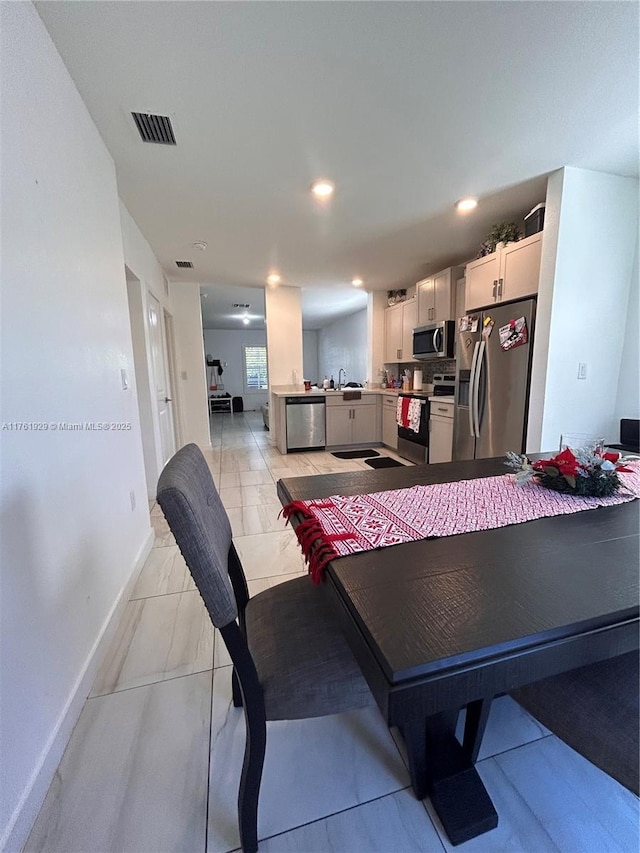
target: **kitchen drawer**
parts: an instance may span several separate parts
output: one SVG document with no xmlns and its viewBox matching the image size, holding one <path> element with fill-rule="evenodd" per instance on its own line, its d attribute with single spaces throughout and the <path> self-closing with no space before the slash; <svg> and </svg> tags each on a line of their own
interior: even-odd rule
<svg viewBox="0 0 640 853">
<path fill-rule="evenodd" d="M 398 397 L 397 395 L 383 395 L 383 408 L 391 408 L 395 411 L 397 407 L 397 403 Z"/>
<path fill-rule="evenodd" d="M 332 393 L 330 391 L 326 398 L 326 404 L 328 407 L 339 406 L 358 408 L 362 406 L 375 406 L 377 401 L 375 395 L 369 395 L 363 396 L 358 400 L 344 400 L 342 392 L 336 392 Z"/>
<path fill-rule="evenodd" d="M 453 419 L 454 415 L 454 402 L 440 402 L 436 400 L 432 400 L 430 404 L 430 417 L 436 416 L 444 418 L 449 418 Z"/>
</svg>

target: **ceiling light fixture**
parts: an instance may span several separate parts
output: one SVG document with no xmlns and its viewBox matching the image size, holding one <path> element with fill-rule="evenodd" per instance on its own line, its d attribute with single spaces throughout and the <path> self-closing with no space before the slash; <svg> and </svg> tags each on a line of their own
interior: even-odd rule
<svg viewBox="0 0 640 853">
<path fill-rule="evenodd" d="M 455 207 L 458 212 L 468 212 L 476 208 L 478 204 L 477 199 L 469 197 L 463 198 L 456 202 Z"/>
<path fill-rule="evenodd" d="M 250 321 L 248 316 L 244 316 L 243 319 L 244 326 L 245 325 L 249 325 Z"/>
<path fill-rule="evenodd" d="M 329 198 L 333 195 L 336 186 L 330 181 L 326 179 L 318 179 L 311 184 L 311 191 L 318 199 L 325 200 Z"/>
<path fill-rule="evenodd" d="M 280 275 L 276 273 L 272 273 L 267 276 L 267 283 L 272 285 L 276 285 L 280 283 L 281 279 Z"/>
<path fill-rule="evenodd" d="M 208 246 L 207 242 L 203 241 L 196 241 L 192 244 L 194 248 L 201 251 L 205 251 L 206 250 Z"/>
<path fill-rule="evenodd" d="M 352 279 L 352 285 L 356 287 L 359 287 L 363 285 L 363 280 L 360 278 L 356 278 Z"/>
</svg>

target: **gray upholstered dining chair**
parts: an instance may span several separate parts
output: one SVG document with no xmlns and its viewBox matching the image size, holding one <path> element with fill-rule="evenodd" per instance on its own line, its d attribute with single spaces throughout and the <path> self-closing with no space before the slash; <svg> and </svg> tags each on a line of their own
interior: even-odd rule
<svg viewBox="0 0 640 853">
<path fill-rule="evenodd" d="M 231 526 L 203 455 L 196 445 L 190 444 L 178 451 L 165 467 L 158 482 L 157 499 L 214 624 L 220 631 L 233 663 L 233 702 L 236 707 L 243 705 L 246 723 L 246 742 L 238 799 L 238 819 L 242 849 L 247 853 L 257 851 L 257 807 L 266 743 L 266 720 L 300 719 L 334 714 L 367 706 L 374 701 L 364 678 L 322 593 L 305 576 L 284 582 L 250 598 L 244 573 L 232 539 Z"/>
<path fill-rule="evenodd" d="M 640 694 L 639 655 L 637 650 L 619 656 L 557 675 L 512 691 L 510 695 L 552 732 L 592 763 L 637 795 L 639 794 L 639 766 Z"/>
</svg>

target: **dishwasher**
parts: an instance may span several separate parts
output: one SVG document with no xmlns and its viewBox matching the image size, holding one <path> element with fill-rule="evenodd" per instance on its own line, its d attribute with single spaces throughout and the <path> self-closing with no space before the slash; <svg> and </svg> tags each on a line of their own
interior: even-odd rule
<svg viewBox="0 0 640 853">
<path fill-rule="evenodd" d="M 287 451 L 318 449 L 325 449 L 325 400 L 323 396 L 298 396 L 286 397 L 286 441 Z"/>
</svg>

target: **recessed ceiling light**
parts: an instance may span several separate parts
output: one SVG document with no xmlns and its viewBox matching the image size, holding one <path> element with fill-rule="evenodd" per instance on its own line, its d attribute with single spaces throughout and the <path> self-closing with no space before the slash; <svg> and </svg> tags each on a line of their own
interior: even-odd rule
<svg viewBox="0 0 640 853">
<path fill-rule="evenodd" d="M 327 199 L 333 195 L 336 186 L 330 181 L 326 179 L 317 179 L 311 186 L 311 191 L 318 199 Z"/>
<path fill-rule="evenodd" d="M 272 285 L 276 285 L 276 284 L 280 283 L 281 279 L 280 275 L 276 273 L 272 273 L 267 276 L 267 282 Z"/>
<path fill-rule="evenodd" d="M 467 197 L 469 198 L 463 198 L 456 202 L 455 206 L 458 212 L 468 212 L 476 208 L 478 203 L 475 198 Z"/>
<path fill-rule="evenodd" d="M 207 242 L 203 241 L 196 241 L 193 243 L 193 247 L 201 251 L 205 251 L 206 250 L 208 245 Z"/>
<path fill-rule="evenodd" d="M 352 285 L 358 287 L 362 286 L 364 281 L 360 278 L 355 278 L 353 279 L 352 280 Z"/>
<path fill-rule="evenodd" d="M 243 318 L 243 322 L 246 326 L 247 325 L 250 323 L 249 317 L 245 316 Z"/>
</svg>

